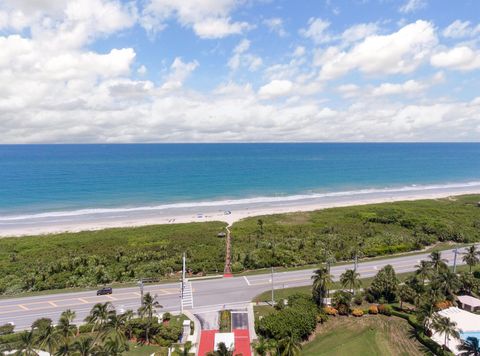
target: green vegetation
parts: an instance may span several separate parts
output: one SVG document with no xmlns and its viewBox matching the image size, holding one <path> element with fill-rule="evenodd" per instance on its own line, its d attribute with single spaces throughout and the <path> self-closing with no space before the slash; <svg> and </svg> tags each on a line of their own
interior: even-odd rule
<svg viewBox="0 0 480 356">
<path fill-rule="evenodd" d="M 326 330 L 317 341 L 306 344 L 304 355 L 341 355 L 345 354 L 376 355 L 419 354 L 419 343 L 432 353 L 441 356 L 452 355 L 446 346 L 448 338 L 459 338 L 458 326 L 437 312 L 453 305 L 456 295 L 467 293 L 480 294 L 480 281 L 471 270 L 478 264 L 477 258 L 480 254 L 476 249 L 470 248 L 465 256 L 470 256 L 471 263 L 460 271 L 454 272 L 448 268 L 439 251 L 433 251 L 425 261 L 420 261 L 415 272 L 404 276 L 397 276 L 392 265 L 387 265 L 377 272 L 374 278 L 368 280 L 362 293 L 354 293 L 360 284 L 357 273 L 353 270 L 348 270 L 340 276 L 340 282 L 332 283 L 328 267 L 321 267 L 314 271 L 309 293 L 298 288 L 283 291 L 285 297 L 288 293 L 303 292 L 289 295 L 286 306 L 282 301 L 275 305 L 277 311 L 256 308 L 256 325 L 257 333 L 261 338 L 254 346 L 258 354 L 265 355 L 284 354 L 286 349 L 281 349 L 282 345 L 292 344 L 292 351 L 287 355 L 299 355 L 299 349 L 297 344 L 310 338 L 318 323 L 317 330 Z M 400 322 L 409 329 L 409 336 L 416 339 L 416 347 L 410 350 L 402 349 L 410 345 L 404 332 L 390 329 L 399 322 L 396 317 L 404 319 L 409 323 Z M 349 315 L 354 316 L 349 322 L 358 324 L 349 331 L 332 329 L 332 319 L 343 319 Z M 366 326 L 354 320 L 369 318 L 379 318 L 383 315 L 393 320 L 376 327 Z M 338 289 L 332 294 L 331 305 L 325 306 L 325 297 L 334 285 L 340 284 L 344 289 Z M 439 345 L 429 338 L 435 331 L 445 335 L 443 345 Z M 475 340 L 471 340 L 465 347 L 476 347 Z M 391 343 L 395 336 L 397 340 Z"/>
<path fill-rule="evenodd" d="M 274 266 L 289 268 L 350 260 L 356 255 L 361 258 L 417 250 L 429 245 L 450 241 L 460 243 L 480 241 L 480 209 L 477 205 L 480 194 L 446 199 L 390 203 L 328 209 L 310 212 L 267 216 L 247 219 L 234 224 L 232 228 L 232 266 L 235 272 Z M 181 254 L 186 251 L 190 273 L 213 273 L 223 270 L 225 254 L 224 240 L 217 237 L 217 233 L 225 229 L 225 223 L 219 222 L 161 225 L 133 228 L 121 228 L 40 236 L 32 236 L 0 239 L 0 295 L 14 295 L 22 293 L 69 288 L 86 288 L 104 284 L 131 283 L 141 278 L 156 279 L 177 277 L 176 273 L 181 270 Z M 464 260 L 472 265 L 476 260 L 473 255 Z M 355 279 L 350 279 L 350 288 L 357 289 Z"/>
<path fill-rule="evenodd" d="M 186 251 L 189 263 L 188 267 L 192 273 L 223 271 L 224 259 L 224 241 L 216 237 L 217 233 L 225 228 L 225 224 L 218 222 L 152 226 L 133 228 L 124 228 L 40 236 L 9 238 L 0 239 L 0 294 L 14 295 L 24 291 L 30 291 L 93 286 L 115 282 L 129 282 L 144 278 L 159 278 L 169 276 L 180 270 L 182 253 Z"/>
<path fill-rule="evenodd" d="M 30 330 L 12 334 L 0 335 L 0 353 L 10 350 L 16 350 L 23 355 L 35 355 L 34 350 L 41 350 L 46 351 L 53 355 L 78 356 L 87 355 L 149 355 L 156 351 L 167 354 L 166 349 L 176 343 L 181 337 L 183 317 L 172 317 L 162 322 L 155 316 L 156 310 L 161 307 L 150 294 L 146 293 L 143 300 L 143 305 L 136 314 L 129 310 L 122 314 L 118 314 L 111 303 L 99 303 L 95 305 L 85 319 L 85 323 L 79 327 L 73 323 L 77 314 L 69 309 L 64 312 L 55 326 L 50 318 L 42 318 L 35 321 Z"/>
<path fill-rule="evenodd" d="M 250 218 L 234 224 L 232 228 L 232 267 L 236 273 L 243 270 L 279 266 L 289 267 L 326 262 L 332 258 L 337 261 L 352 259 L 356 254 L 360 257 L 371 257 L 420 249 L 426 246 L 442 241 L 465 242 L 480 241 L 480 208 L 476 205 L 480 198 L 479 194 L 445 199 L 410 201 L 337 208 L 308 212 L 263 216 L 260 224 L 258 218 Z"/>
<path fill-rule="evenodd" d="M 219 328 L 220 332 L 231 332 L 231 312 L 228 310 L 222 310 L 220 313 L 220 326 Z"/>
<path fill-rule="evenodd" d="M 317 332 L 313 341 L 305 345 L 301 354 L 305 356 L 336 355 L 377 356 L 412 355 L 423 355 L 422 346 L 417 340 L 410 338 L 411 328 L 407 322 L 396 318 L 390 318 L 379 315 L 359 318 L 334 318 L 318 328 Z"/>
</svg>

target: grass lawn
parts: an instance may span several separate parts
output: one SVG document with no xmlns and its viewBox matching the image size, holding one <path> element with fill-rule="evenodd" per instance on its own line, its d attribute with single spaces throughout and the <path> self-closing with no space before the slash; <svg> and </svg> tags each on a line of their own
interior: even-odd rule
<svg viewBox="0 0 480 356">
<path fill-rule="evenodd" d="M 306 356 L 329 355 L 344 355 L 367 356 L 383 355 L 387 356 L 402 355 L 424 355 L 425 351 L 423 347 L 410 333 L 412 329 L 406 321 L 399 318 L 392 317 L 378 316 L 364 316 L 360 318 L 348 317 L 340 317 L 332 318 L 326 323 L 318 327 L 317 331 L 313 340 L 304 345 L 301 355 Z"/>
<path fill-rule="evenodd" d="M 125 356 L 148 356 L 154 353 L 158 354 L 159 355 L 167 355 L 167 353 L 166 348 L 162 348 L 158 346 L 146 345 L 138 345 L 135 343 L 130 343 L 130 349 L 129 351 L 124 353 Z"/>
</svg>

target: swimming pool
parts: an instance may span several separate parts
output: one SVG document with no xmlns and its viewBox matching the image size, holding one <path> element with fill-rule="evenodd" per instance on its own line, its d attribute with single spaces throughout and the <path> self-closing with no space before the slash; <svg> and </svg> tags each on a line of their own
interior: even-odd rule
<svg viewBox="0 0 480 356">
<path fill-rule="evenodd" d="M 461 332 L 460 335 L 461 339 L 465 340 L 469 337 L 474 337 L 480 340 L 480 331 L 476 332 Z"/>
</svg>

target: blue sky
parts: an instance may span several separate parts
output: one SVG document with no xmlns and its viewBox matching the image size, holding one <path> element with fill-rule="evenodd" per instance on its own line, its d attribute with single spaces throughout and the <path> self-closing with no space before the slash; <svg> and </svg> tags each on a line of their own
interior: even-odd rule
<svg viewBox="0 0 480 356">
<path fill-rule="evenodd" d="M 286 141 L 479 141 L 480 134 L 480 2 L 475 0 L 320 0 L 316 1 L 264 0 L 0 0 L 0 44 L 4 50 L 0 57 L 0 82 L 9 84 L 0 89 L 0 127 L 3 133 L 0 143 L 63 142 L 217 142 Z"/>
</svg>

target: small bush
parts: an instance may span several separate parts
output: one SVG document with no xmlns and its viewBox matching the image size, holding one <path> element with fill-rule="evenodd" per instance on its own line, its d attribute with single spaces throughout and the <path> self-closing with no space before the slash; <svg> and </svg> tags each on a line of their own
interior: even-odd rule
<svg viewBox="0 0 480 356">
<path fill-rule="evenodd" d="M 473 274 L 475 278 L 480 279 L 480 269 L 478 269 L 474 271 Z"/>
<path fill-rule="evenodd" d="M 328 321 L 328 316 L 327 314 L 323 312 L 319 312 L 317 315 L 317 323 L 323 324 L 324 322 Z"/>
<path fill-rule="evenodd" d="M 390 316 L 392 313 L 392 309 L 390 305 L 384 304 L 380 304 L 378 307 L 378 313 L 381 314 L 388 316 Z"/>
<path fill-rule="evenodd" d="M 353 300 L 356 305 L 361 305 L 363 301 L 363 298 L 361 294 L 358 294 L 354 296 L 354 300 Z"/>
<path fill-rule="evenodd" d="M 378 307 L 375 305 L 371 305 L 369 308 L 368 313 L 369 311 L 369 314 L 375 315 L 379 313 Z"/>
<path fill-rule="evenodd" d="M 338 310 L 333 307 L 329 306 L 327 306 L 323 308 L 324 313 L 327 315 L 334 316 L 338 315 Z"/>
<path fill-rule="evenodd" d="M 440 310 L 446 309 L 451 307 L 453 304 L 452 302 L 448 300 L 444 300 L 444 301 L 437 302 L 434 306 Z"/>
<path fill-rule="evenodd" d="M 163 321 L 167 321 L 171 320 L 171 314 L 169 312 L 165 312 L 162 317 Z"/>
<path fill-rule="evenodd" d="M 15 326 L 7 323 L 8 324 L 1 325 L 0 328 L 0 335 L 3 335 L 12 334 L 14 330 Z"/>
<path fill-rule="evenodd" d="M 355 308 L 357 309 L 353 309 L 352 314 L 352 315 L 356 317 L 359 317 L 363 316 L 364 312 L 363 314 L 363 310 L 359 309 Z"/>
</svg>

